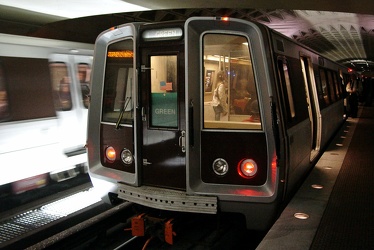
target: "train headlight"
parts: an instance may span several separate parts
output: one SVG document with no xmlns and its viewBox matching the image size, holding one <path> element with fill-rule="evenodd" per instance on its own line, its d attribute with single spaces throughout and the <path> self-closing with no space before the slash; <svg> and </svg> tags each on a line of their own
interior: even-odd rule
<svg viewBox="0 0 374 250">
<path fill-rule="evenodd" d="M 130 150 L 126 149 L 123 149 L 121 153 L 121 159 L 123 163 L 128 165 L 133 163 L 133 156 Z"/>
<path fill-rule="evenodd" d="M 251 178 L 255 176 L 258 170 L 257 164 L 254 160 L 250 159 L 245 159 L 240 162 L 239 161 L 237 172 L 238 170 L 239 175 L 243 177 L 244 178 Z"/>
<path fill-rule="evenodd" d="M 114 148 L 110 146 L 106 148 L 105 153 L 106 159 L 110 162 L 114 162 L 116 158 L 116 153 Z"/>
<path fill-rule="evenodd" d="M 214 173 L 220 176 L 222 176 L 226 174 L 228 172 L 229 166 L 226 160 L 225 160 L 221 158 L 217 158 L 213 163 L 212 166 Z"/>
</svg>

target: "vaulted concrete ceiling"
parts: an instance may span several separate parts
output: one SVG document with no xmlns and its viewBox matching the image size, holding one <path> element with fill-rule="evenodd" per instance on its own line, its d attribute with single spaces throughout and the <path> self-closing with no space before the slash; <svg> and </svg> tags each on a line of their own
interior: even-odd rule
<svg viewBox="0 0 374 250">
<path fill-rule="evenodd" d="M 321 53 L 332 60 L 341 62 L 361 72 L 374 71 L 374 0 L 317 0 L 309 1 L 279 0 L 232 0 L 228 1 L 206 0 L 125 0 L 128 2 L 140 5 L 153 10 L 149 11 L 120 13 L 63 20 L 63 18 L 37 14 L 16 9 L 0 7 L 0 32 L 7 33 L 17 33 L 25 35 L 30 35 L 86 42 L 93 42 L 100 32 L 112 26 L 133 21 L 158 21 L 183 20 L 191 16 L 227 16 L 260 22 L 304 44 Z"/>
</svg>

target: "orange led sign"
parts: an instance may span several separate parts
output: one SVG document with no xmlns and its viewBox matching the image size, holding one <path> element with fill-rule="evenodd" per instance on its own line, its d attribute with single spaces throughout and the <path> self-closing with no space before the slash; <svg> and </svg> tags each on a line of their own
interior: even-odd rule
<svg viewBox="0 0 374 250">
<path fill-rule="evenodd" d="M 127 50 L 123 51 L 109 51 L 107 56 L 111 58 L 133 58 L 133 51 Z"/>
</svg>

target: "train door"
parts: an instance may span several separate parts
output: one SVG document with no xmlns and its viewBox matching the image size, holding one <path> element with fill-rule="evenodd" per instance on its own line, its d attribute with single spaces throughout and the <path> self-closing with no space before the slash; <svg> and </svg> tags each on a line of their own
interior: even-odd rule
<svg viewBox="0 0 374 250">
<path fill-rule="evenodd" d="M 65 154 L 69 160 L 69 165 L 74 166 L 86 162 L 85 150 L 84 145 L 86 141 L 86 133 L 88 109 L 88 98 L 90 82 L 90 77 L 92 61 L 92 57 L 88 56 L 69 55 L 59 54 L 52 54 L 49 59 L 52 82 L 52 86 L 57 112 L 59 127 L 59 135 Z"/>
<path fill-rule="evenodd" d="M 185 169 L 185 144 L 184 97 L 184 76 L 182 67 L 184 58 L 183 59 L 182 47 L 177 47 L 173 50 L 168 46 L 161 47 L 141 48 L 141 81 L 139 85 L 142 97 L 141 109 L 142 117 L 142 140 L 141 144 L 142 184 L 146 185 L 179 189 L 185 189 L 186 170 Z"/>
<path fill-rule="evenodd" d="M 301 56 L 300 60 L 301 62 L 302 69 L 305 87 L 308 106 L 309 117 L 311 126 L 311 142 L 312 140 L 310 162 L 317 156 L 320 149 L 321 133 L 321 127 L 322 125 L 320 109 L 318 101 L 317 91 L 313 71 L 313 67 L 310 58 L 306 56 Z"/>
</svg>

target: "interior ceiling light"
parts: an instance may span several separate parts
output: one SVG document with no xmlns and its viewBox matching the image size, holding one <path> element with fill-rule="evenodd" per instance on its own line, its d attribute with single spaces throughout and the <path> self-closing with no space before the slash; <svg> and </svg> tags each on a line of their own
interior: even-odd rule
<svg viewBox="0 0 374 250">
<path fill-rule="evenodd" d="M 16 0 L 0 0 L 0 5 L 18 8 L 50 15 L 58 16 L 68 18 L 74 18 L 97 15 L 107 14 L 111 13 L 132 12 L 138 11 L 149 10 L 150 9 L 137 5 L 131 4 L 121 0 L 48 0 Z"/>
</svg>

